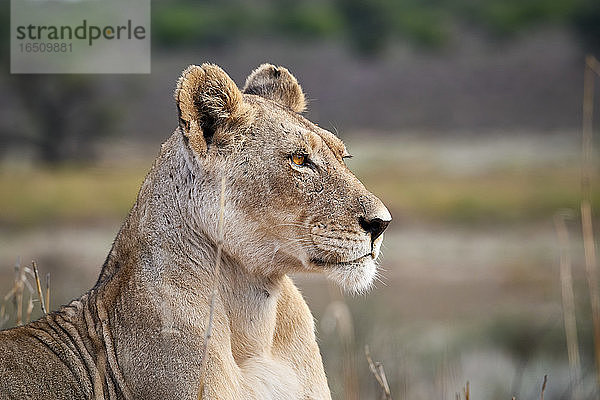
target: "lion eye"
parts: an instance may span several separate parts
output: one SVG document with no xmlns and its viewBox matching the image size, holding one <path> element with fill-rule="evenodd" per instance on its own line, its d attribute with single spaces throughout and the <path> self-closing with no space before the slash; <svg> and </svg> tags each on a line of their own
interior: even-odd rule
<svg viewBox="0 0 600 400">
<path fill-rule="evenodd" d="M 295 154 L 293 155 L 292 156 L 292 162 L 296 165 L 300 166 L 304 166 L 306 162 L 306 156 L 301 154 Z"/>
</svg>

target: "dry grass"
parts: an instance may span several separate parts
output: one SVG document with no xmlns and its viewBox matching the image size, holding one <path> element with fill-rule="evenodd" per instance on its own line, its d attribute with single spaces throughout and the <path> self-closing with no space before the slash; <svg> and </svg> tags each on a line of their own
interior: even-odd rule
<svg viewBox="0 0 600 400">
<path fill-rule="evenodd" d="M 600 291 L 598 285 L 598 279 L 595 243 L 592 222 L 591 190 L 593 142 L 593 118 L 595 83 L 594 75 L 599 73 L 600 69 L 598 61 L 593 56 L 588 56 L 585 61 L 584 84 L 583 115 L 582 158 L 581 188 L 582 192 L 581 209 L 581 217 L 585 257 L 586 275 L 588 283 L 594 332 L 594 343 L 597 379 L 597 385 L 600 385 Z"/>
<path fill-rule="evenodd" d="M 570 379 L 572 383 L 571 395 L 574 400 L 580 398 L 579 389 L 581 377 L 581 367 L 575 309 L 575 298 L 573 286 L 572 267 L 570 253 L 570 244 L 569 233 L 565 221 L 573 213 L 560 213 L 555 216 L 555 225 L 558 238 L 560 254 L 560 271 L 561 293 L 564 323 L 570 374 Z"/>
<path fill-rule="evenodd" d="M 354 322 L 350 309 L 338 290 L 328 283 L 329 301 L 321 321 L 321 326 L 328 335 L 335 335 L 341 348 L 342 364 L 342 374 L 344 399 L 353 400 L 359 399 L 360 392 L 355 353 L 356 348 Z"/>
<path fill-rule="evenodd" d="M 19 262 L 16 263 L 14 268 L 15 274 L 12 286 L 8 293 L 4 296 L 2 305 L 0 307 L 0 329 L 4 328 L 7 323 L 11 320 L 11 315 L 7 311 L 6 304 L 10 302 L 13 306 L 14 312 L 14 323 L 16 326 L 28 323 L 31 319 L 34 308 L 34 300 L 33 296 L 34 292 L 30 279 L 35 282 L 37 290 L 37 300 L 40 304 L 40 309 L 43 315 L 47 313 L 41 289 L 36 261 L 32 261 L 32 268 L 24 266 Z M 24 299 L 27 298 L 25 305 L 25 314 L 23 313 Z M 49 286 L 47 286 L 47 294 L 49 297 Z"/>
<path fill-rule="evenodd" d="M 470 400 L 470 383 L 467 381 L 465 386 L 462 391 L 462 394 L 457 392 L 455 396 L 455 399 L 458 400 L 462 400 L 462 399 L 466 400 Z"/>
<path fill-rule="evenodd" d="M 540 393 L 540 400 L 544 400 L 544 396 L 548 379 L 548 376 L 546 375 L 544 375 L 543 381 Z"/>
<path fill-rule="evenodd" d="M 203 354 L 201 362 L 200 378 L 199 399 L 204 398 L 204 391 L 205 387 L 204 383 L 204 379 L 206 371 L 207 359 L 209 343 L 212 336 L 214 309 L 217 295 L 219 280 L 221 259 L 223 243 L 223 231 L 225 203 L 225 198 L 226 180 L 223 176 L 221 181 L 220 204 L 218 222 L 218 236 L 216 260 L 209 305 L 209 312 L 207 326 L 205 334 L 204 343 Z"/>
<path fill-rule="evenodd" d="M 39 278 L 39 274 L 36 262 L 32 260 L 32 268 L 34 272 L 34 275 L 35 279 L 38 298 L 39 299 L 42 311 L 46 315 L 47 311 L 45 303 L 45 299 L 42 293 L 41 283 Z"/>
<path fill-rule="evenodd" d="M 369 368 L 379 385 L 381 389 L 381 400 L 392 400 L 391 394 L 384 368 L 382 363 L 373 361 L 370 354 L 369 346 L 367 345 L 365 348 L 365 353 Z"/>
</svg>

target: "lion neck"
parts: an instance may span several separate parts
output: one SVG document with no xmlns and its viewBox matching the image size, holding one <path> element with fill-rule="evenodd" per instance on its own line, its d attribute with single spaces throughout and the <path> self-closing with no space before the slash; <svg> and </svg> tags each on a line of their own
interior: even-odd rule
<svg viewBox="0 0 600 400">
<path fill-rule="evenodd" d="M 216 250 L 214 221 L 207 222 L 200 217 L 191 218 L 190 215 L 197 215 L 189 199 L 195 196 L 203 196 L 202 192 L 215 193 L 215 182 L 202 176 L 201 171 L 194 169 L 189 151 L 177 132 L 165 143 L 158 158 L 141 188 L 136 202 L 117 237 L 96 286 L 114 283 L 120 288 L 132 286 L 121 284 L 123 279 L 135 282 L 134 286 L 150 292 L 155 297 L 163 296 L 168 299 L 156 299 L 156 304 L 172 304 L 176 305 L 164 317 L 173 321 L 173 312 L 181 314 L 182 319 L 201 325 L 205 323 L 209 307 L 209 294 L 215 281 Z M 232 355 L 238 361 L 270 352 L 276 324 L 276 308 L 283 274 L 266 276 L 251 273 L 251 268 L 244 264 L 236 257 L 223 251 L 219 272 L 216 280 L 217 296 L 215 315 L 228 321 Z M 179 326 L 178 330 L 190 329 L 194 335 L 205 331 L 205 326 Z M 210 204 L 209 199 L 200 200 L 195 204 Z M 158 307 L 155 313 L 161 317 L 162 307 Z M 200 344 L 204 337 L 198 337 Z"/>
</svg>

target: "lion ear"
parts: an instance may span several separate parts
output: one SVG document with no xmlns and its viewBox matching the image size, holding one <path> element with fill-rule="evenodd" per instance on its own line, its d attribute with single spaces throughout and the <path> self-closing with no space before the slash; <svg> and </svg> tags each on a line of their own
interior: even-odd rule
<svg viewBox="0 0 600 400">
<path fill-rule="evenodd" d="M 303 112 L 306 108 L 306 103 L 304 94 L 301 87 L 294 76 L 285 68 L 280 66 L 279 67 L 269 64 L 263 64 L 254 70 L 247 79 L 243 91 L 244 93 L 257 95 L 272 100 L 288 107 L 292 110 L 299 113 Z"/>
<path fill-rule="evenodd" d="M 215 134 L 220 128 L 228 126 L 240 119 L 244 112 L 244 105 L 241 92 L 229 76 L 218 66 L 211 64 L 202 64 L 202 66 L 190 65 L 182 74 L 178 81 L 174 96 L 178 110 L 180 128 L 188 139 L 192 148 L 202 155 L 207 151 L 209 145 L 213 142 Z"/>
</svg>

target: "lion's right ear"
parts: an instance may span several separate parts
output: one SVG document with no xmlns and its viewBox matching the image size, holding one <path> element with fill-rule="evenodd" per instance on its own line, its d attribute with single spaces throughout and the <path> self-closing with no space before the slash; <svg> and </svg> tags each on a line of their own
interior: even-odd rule
<svg viewBox="0 0 600 400">
<path fill-rule="evenodd" d="M 202 66 L 190 65 L 182 74 L 178 81 L 174 96 L 178 110 L 180 128 L 188 139 L 191 147 L 200 155 L 205 154 L 209 146 L 216 141 L 218 135 L 240 120 L 244 113 L 245 108 L 241 92 L 229 76 L 218 66 L 211 64 L 202 64 Z"/>
<path fill-rule="evenodd" d="M 278 67 L 271 64 L 263 64 L 251 73 L 247 79 L 243 91 L 244 93 L 258 95 L 274 101 L 286 106 L 295 112 L 300 113 L 306 110 L 306 102 L 304 94 L 301 87 L 294 76 L 285 68 L 280 66 Z"/>
</svg>

